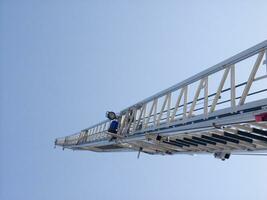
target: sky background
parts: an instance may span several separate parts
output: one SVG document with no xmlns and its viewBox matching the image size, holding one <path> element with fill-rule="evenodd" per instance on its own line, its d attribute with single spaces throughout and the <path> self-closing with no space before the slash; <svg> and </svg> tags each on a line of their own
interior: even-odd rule
<svg viewBox="0 0 267 200">
<path fill-rule="evenodd" d="M 138 1 L 116 0 L 69 0 L 25 1 L 0 0 L 0 200 L 7 200 L 28 199 L 26 200 L 83 199 L 101 200 L 126 199 L 130 200 L 141 199 L 167 199 L 171 200 L 218 199 L 267 200 L 267 169 L 267 157 L 235 156 L 225 162 L 215 159 L 211 155 L 203 156 L 150 156 L 142 154 L 140 160 L 136 159 L 137 153 L 105 153 L 84 152 L 57 149 L 53 148 L 54 138 L 74 133 L 104 119 L 105 111 L 110 110 L 118 111 L 176 83 L 262 41 L 267 39 L 267 2 L 263 0 L 253 1 L 178 1 L 136 0 Z"/>
</svg>

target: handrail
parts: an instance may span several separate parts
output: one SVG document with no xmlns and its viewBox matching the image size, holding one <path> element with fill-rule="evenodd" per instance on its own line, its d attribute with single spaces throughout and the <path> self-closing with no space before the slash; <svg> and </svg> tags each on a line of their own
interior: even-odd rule
<svg viewBox="0 0 267 200">
<path fill-rule="evenodd" d="M 267 49 L 267 40 L 264 41 L 254 46 L 235 55 L 201 72 L 183 81 L 168 88 L 149 97 L 137 103 L 122 110 L 121 113 L 125 113 L 130 108 L 142 105 L 154 99 L 159 98 L 169 93 L 179 89 L 185 86 L 195 82 L 205 77 L 224 69 L 228 66 L 235 64 L 243 60 L 256 54 L 265 49 Z"/>
<path fill-rule="evenodd" d="M 262 84 L 262 88 L 250 93 L 251 83 L 267 78 L 267 74 L 257 78 L 255 77 L 261 63 L 266 64 L 267 52 L 267 39 L 265 41 L 246 50 L 185 80 L 173 86 L 139 102 L 125 109 L 120 112 L 119 134 L 126 136 L 133 135 L 142 131 L 146 131 L 152 128 L 156 129 L 163 125 L 174 124 L 183 121 L 185 121 L 193 117 L 195 112 L 202 111 L 203 119 L 208 118 L 210 114 L 216 111 L 218 106 L 230 102 L 230 107 L 233 113 L 240 106 L 246 103 L 246 98 L 267 91 L 266 84 Z M 74 145 L 80 142 L 92 142 L 104 140 L 110 137 L 106 133 L 108 129 L 110 121 L 106 120 L 84 129 L 80 132 L 66 137 L 58 138 L 55 143 L 59 145 Z M 255 54 L 257 57 L 248 79 L 244 82 L 236 83 L 236 65 L 247 58 L 253 57 Z M 210 76 L 220 71 L 224 72 L 219 83 L 217 91 L 210 94 L 208 82 L 209 83 Z M 188 91 L 191 91 L 191 85 L 196 83 L 198 88 L 193 88 L 192 93 L 195 96 L 191 99 L 188 99 Z M 230 79 L 230 88 L 223 89 L 228 76 Z M 221 99 L 221 96 L 228 92 L 230 93 L 226 99 Z M 237 89 L 242 88 L 242 93 L 237 95 Z M 172 96 L 176 91 L 179 95 L 175 98 Z M 203 97 L 200 97 L 200 92 L 203 91 L 204 93 Z M 262 62 L 264 54 L 265 56 L 265 62 Z M 175 101 L 175 105 L 170 105 Z M 158 103 L 162 100 L 161 105 Z M 183 102 L 180 101 L 183 97 Z"/>
</svg>

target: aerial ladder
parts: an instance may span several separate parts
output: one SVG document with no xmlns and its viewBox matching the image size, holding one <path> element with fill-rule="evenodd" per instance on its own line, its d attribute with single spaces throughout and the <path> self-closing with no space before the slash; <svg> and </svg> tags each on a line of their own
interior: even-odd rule
<svg viewBox="0 0 267 200">
<path fill-rule="evenodd" d="M 267 40 L 266 40 L 195 75 L 171 87 L 145 99 L 117 113 L 113 112 L 107 112 L 108 119 L 76 133 L 65 137 L 57 138 L 54 145 L 73 150 L 87 150 L 97 152 L 127 152 L 134 151 L 138 152 L 138 158 L 141 153 L 161 155 L 184 154 L 192 155 L 199 154 L 213 154 L 215 158 L 223 160 L 227 159 L 232 155 L 267 155 L 267 52 Z"/>
</svg>

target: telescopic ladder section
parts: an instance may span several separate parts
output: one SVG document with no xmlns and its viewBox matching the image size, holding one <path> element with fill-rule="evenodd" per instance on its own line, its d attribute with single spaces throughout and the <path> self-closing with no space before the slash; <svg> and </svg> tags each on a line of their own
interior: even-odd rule
<svg viewBox="0 0 267 200">
<path fill-rule="evenodd" d="M 125 109 L 118 113 L 119 128 L 115 138 L 108 132 L 110 121 L 106 120 L 72 135 L 56 139 L 55 145 L 75 150 L 88 150 L 98 152 L 108 152 L 137 151 L 152 154 L 189 154 L 212 153 L 215 157 L 223 160 L 229 158 L 230 154 L 243 154 L 263 152 L 267 150 L 267 60 L 267 41 L 264 41 L 212 67 Z"/>
</svg>

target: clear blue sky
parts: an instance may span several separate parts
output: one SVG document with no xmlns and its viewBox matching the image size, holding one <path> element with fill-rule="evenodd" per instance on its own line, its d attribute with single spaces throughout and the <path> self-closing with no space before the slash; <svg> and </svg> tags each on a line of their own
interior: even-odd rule
<svg viewBox="0 0 267 200">
<path fill-rule="evenodd" d="M 105 0 L 69 0 L 25 1 L 0 0 L 0 159 L 0 200 L 47 200 L 62 199 L 66 200 L 141 199 L 167 199 L 171 200 L 218 199 L 267 200 L 267 170 L 267 157 L 233 157 L 225 163 L 210 156 L 152 156 L 142 155 L 138 161 L 135 153 L 111 153 L 103 154 L 53 149 L 54 138 L 76 132 L 103 119 L 106 110 L 119 110 L 176 83 L 253 45 L 267 39 L 267 1 L 254 1 L 168 1 L 142 0 L 138 1 L 116 0 L 111 1 Z"/>
</svg>

